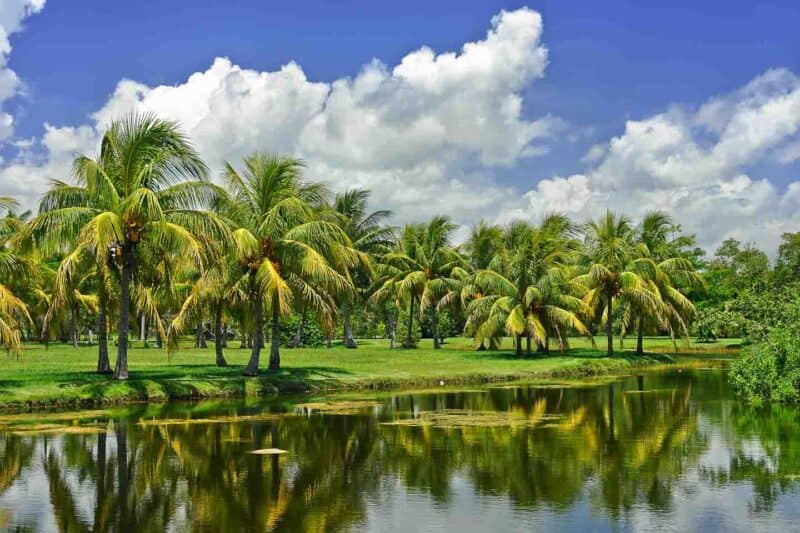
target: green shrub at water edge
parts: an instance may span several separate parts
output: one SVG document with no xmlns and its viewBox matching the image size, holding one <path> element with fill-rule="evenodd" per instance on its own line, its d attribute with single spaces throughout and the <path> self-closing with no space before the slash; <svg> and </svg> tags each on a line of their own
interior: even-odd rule
<svg viewBox="0 0 800 533">
<path fill-rule="evenodd" d="M 731 383 L 736 391 L 747 401 L 756 404 L 767 402 L 800 402 L 800 336 L 786 328 L 780 328 L 773 331 L 760 342 L 749 348 L 744 356 L 733 363 L 730 373 Z"/>
</svg>

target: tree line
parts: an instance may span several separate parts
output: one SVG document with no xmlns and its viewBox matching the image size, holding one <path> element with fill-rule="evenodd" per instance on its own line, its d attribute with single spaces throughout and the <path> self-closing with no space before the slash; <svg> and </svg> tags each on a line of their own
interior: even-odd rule
<svg viewBox="0 0 800 533">
<path fill-rule="evenodd" d="M 654 210 L 637 223 L 612 211 L 583 225 L 559 213 L 543 214 L 538 224 L 520 221 L 501 226 L 478 222 L 464 243 L 454 244 L 455 224 L 445 215 L 399 228 L 389 225 L 390 211 L 368 209 L 369 190 L 354 189 L 333 195 L 323 184 L 305 178 L 302 160 L 261 151 L 225 165 L 220 180 L 210 180 L 208 167 L 176 124 L 150 115 L 129 115 L 108 125 L 96 156 L 77 155 L 69 181 L 53 180 L 36 213 L 17 213 L 14 198 L 0 198 L 0 208 L 9 212 L 0 222 L 0 344 L 18 352 L 24 340 L 66 337 L 77 346 L 80 321 L 91 318 L 98 348 L 97 372 L 110 374 L 109 331 L 116 331 L 115 378 L 127 379 L 129 339 L 138 326 L 141 339 L 154 330 L 156 343 L 176 350 L 181 337 L 193 332 L 199 345 L 213 338 L 217 365 L 227 365 L 223 350 L 234 329 L 251 355 L 244 374 L 258 374 L 262 349 L 269 348 L 268 368 L 280 369 L 280 345 L 298 346 L 313 327 L 329 342 L 337 336 L 347 348 L 357 348 L 354 325 L 379 321 L 392 346 L 415 347 L 421 325 L 438 350 L 445 335 L 463 334 L 473 338 L 477 349 L 497 349 L 505 336 L 512 337 L 517 354 L 567 349 L 569 336 L 605 333 L 607 354 L 613 355 L 615 336 L 637 336 L 637 352 L 643 353 L 643 335 L 655 333 L 687 338 L 697 310 L 692 300 L 708 298 L 702 262 L 694 241 L 668 214 Z"/>
</svg>

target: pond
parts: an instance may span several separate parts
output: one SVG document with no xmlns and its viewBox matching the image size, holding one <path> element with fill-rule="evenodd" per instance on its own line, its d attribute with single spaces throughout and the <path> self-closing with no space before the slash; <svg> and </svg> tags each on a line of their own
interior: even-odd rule
<svg viewBox="0 0 800 533">
<path fill-rule="evenodd" d="M 800 531 L 800 410 L 785 405 L 755 411 L 734 399 L 721 369 L 647 371 L 638 376 L 541 386 L 507 384 L 483 388 L 333 397 L 136 406 L 125 410 L 0 415 L 0 530 L 81 531 L 423 531 Z"/>
</svg>

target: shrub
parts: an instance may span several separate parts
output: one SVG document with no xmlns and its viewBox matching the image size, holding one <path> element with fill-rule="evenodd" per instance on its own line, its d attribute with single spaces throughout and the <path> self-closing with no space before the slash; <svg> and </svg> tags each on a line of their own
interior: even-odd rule
<svg viewBox="0 0 800 533">
<path fill-rule="evenodd" d="M 797 402 L 800 398 L 800 337 L 785 327 L 773 331 L 761 341 L 747 350 L 744 356 L 733 363 L 730 373 L 730 381 L 736 392 L 749 402 L 759 404 L 772 401 L 781 402 Z"/>
<path fill-rule="evenodd" d="M 325 342 L 325 336 L 324 332 L 317 322 L 312 317 L 307 317 L 303 327 L 301 347 L 317 347 L 322 346 Z M 290 346 L 296 333 L 296 330 L 301 318 L 297 313 L 293 313 L 281 320 L 281 346 Z"/>
</svg>

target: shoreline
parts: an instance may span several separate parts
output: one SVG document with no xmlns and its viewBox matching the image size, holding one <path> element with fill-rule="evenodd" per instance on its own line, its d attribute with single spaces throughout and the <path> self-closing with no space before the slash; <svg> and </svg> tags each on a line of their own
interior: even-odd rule
<svg viewBox="0 0 800 533">
<path fill-rule="evenodd" d="M 663 364 L 676 364 L 676 359 L 668 354 L 651 352 L 641 356 L 624 354 L 610 358 L 577 359 L 556 369 L 546 370 L 526 370 L 491 373 L 457 373 L 453 375 L 438 375 L 365 376 L 352 379 L 322 378 L 297 379 L 291 377 L 292 369 L 284 369 L 277 374 L 263 373 L 256 377 L 244 377 L 171 378 L 161 379 L 144 375 L 120 382 L 110 380 L 86 385 L 66 396 L 54 395 L 6 401 L 0 393 L 0 410 L 6 412 L 57 409 L 77 409 L 120 406 L 144 403 L 163 403 L 173 401 L 194 401 L 210 399 L 231 399 L 289 394 L 312 394 L 375 390 L 397 390 L 456 385 L 466 385 L 560 378 L 576 378 L 616 374 L 634 368 L 645 368 Z M 524 361 L 557 361 L 561 359 L 573 359 L 567 353 Z"/>
</svg>

